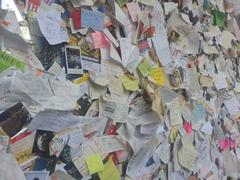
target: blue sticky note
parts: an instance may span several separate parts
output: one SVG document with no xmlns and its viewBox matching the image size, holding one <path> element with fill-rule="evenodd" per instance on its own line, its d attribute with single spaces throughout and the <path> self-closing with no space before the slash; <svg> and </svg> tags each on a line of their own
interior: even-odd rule
<svg viewBox="0 0 240 180">
<path fill-rule="evenodd" d="M 193 122 L 197 122 L 199 121 L 204 120 L 207 114 L 206 115 L 206 111 L 203 105 L 199 104 L 197 105 L 196 105 L 192 112 L 191 119 Z"/>
<path fill-rule="evenodd" d="M 94 30 L 98 31 L 102 31 L 104 27 L 104 16 L 101 12 L 97 11 L 93 11 L 86 9 L 81 9 L 81 26 L 87 28 L 91 27 Z"/>
<path fill-rule="evenodd" d="M 101 5 L 97 10 L 101 12 L 102 13 L 106 12 L 105 11 L 105 6 L 103 5 Z"/>
</svg>

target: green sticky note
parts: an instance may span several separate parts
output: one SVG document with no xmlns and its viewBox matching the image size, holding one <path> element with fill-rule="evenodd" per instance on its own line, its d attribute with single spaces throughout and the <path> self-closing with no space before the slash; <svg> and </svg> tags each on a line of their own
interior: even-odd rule
<svg viewBox="0 0 240 180">
<path fill-rule="evenodd" d="M 214 21 L 214 25 L 216 25 L 220 27 L 224 25 L 225 17 L 225 13 L 217 10 L 213 10 Z"/>
<path fill-rule="evenodd" d="M 24 70 L 25 66 L 25 64 L 23 62 L 8 54 L 6 52 L 0 51 L 0 72 L 5 70 L 13 66 L 22 71 Z"/>
<path fill-rule="evenodd" d="M 98 172 L 103 170 L 104 168 L 104 166 L 100 155 L 98 154 L 93 155 L 89 156 L 85 159 L 86 161 L 89 172 L 90 176 L 91 175 Z"/>
<path fill-rule="evenodd" d="M 118 5 L 121 7 L 127 3 L 127 0 L 117 0 Z"/>
<path fill-rule="evenodd" d="M 147 60 L 146 58 L 142 60 L 138 67 L 138 69 L 144 77 L 145 77 L 151 74 L 153 70 L 153 69 L 148 60 L 148 58 Z"/>
</svg>

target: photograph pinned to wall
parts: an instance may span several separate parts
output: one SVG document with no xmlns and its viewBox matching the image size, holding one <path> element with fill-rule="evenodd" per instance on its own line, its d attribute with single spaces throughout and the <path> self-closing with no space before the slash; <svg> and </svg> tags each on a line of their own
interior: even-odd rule
<svg viewBox="0 0 240 180">
<path fill-rule="evenodd" d="M 65 46 L 65 56 L 66 60 L 67 74 L 83 74 L 83 71 L 81 63 L 81 52 L 80 47 L 70 46 Z"/>
<path fill-rule="evenodd" d="M 27 14 L 28 0 L 14 0 L 14 2 L 16 5 L 21 15 L 24 16 Z"/>
<path fill-rule="evenodd" d="M 100 73 L 101 69 L 101 59 L 100 50 L 98 49 L 94 49 L 87 51 L 85 49 L 81 48 L 81 58 L 82 68 L 83 70 L 92 71 L 98 73 Z M 90 53 L 91 52 L 93 53 Z"/>
</svg>

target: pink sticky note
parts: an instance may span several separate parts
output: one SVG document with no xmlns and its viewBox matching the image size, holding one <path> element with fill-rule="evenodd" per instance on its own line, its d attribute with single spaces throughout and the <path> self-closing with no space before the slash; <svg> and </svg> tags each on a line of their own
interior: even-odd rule
<svg viewBox="0 0 240 180">
<path fill-rule="evenodd" d="M 230 143 L 229 138 L 223 138 L 225 139 L 221 139 L 219 144 L 220 148 L 220 150 L 224 150 L 229 147 Z"/>
<path fill-rule="evenodd" d="M 133 22 L 137 22 L 138 20 L 138 15 L 140 12 L 140 7 L 139 9 L 138 3 L 127 3 L 127 7 L 130 15 Z"/>
<path fill-rule="evenodd" d="M 108 48 L 110 46 L 110 42 L 109 41 L 105 36 L 103 32 L 96 32 L 91 34 L 92 36 L 94 47 L 95 48 Z"/>
<path fill-rule="evenodd" d="M 190 135 L 192 132 L 192 127 L 191 123 L 190 123 L 186 121 L 183 123 L 183 127 L 185 130 L 187 135 Z"/>
</svg>

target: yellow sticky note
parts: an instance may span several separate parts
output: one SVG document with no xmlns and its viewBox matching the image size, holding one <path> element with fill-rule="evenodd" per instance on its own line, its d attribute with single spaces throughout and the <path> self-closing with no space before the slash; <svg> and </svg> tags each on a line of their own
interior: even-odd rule
<svg viewBox="0 0 240 180">
<path fill-rule="evenodd" d="M 78 85 L 88 81 L 89 79 L 90 81 L 90 78 L 89 74 L 83 74 L 83 76 L 78 79 L 74 80 L 73 83 Z"/>
<path fill-rule="evenodd" d="M 91 175 L 98 172 L 103 170 L 104 168 L 104 166 L 100 155 L 98 154 L 93 155 L 89 156 L 85 159 L 86 161 L 89 172 L 90 176 Z"/>
<path fill-rule="evenodd" d="M 152 72 L 151 77 L 155 80 L 158 85 L 163 86 L 165 83 L 165 75 L 163 69 L 159 67 L 155 68 Z"/>
<path fill-rule="evenodd" d="M 176 127 L 172 127 L 174 128 L 171 128 L 169 136 L 169 143 L 174 143 L 178 135 L 178 128 Z"/>
<path fill-rule="evenodd" d="M 120 180 L 120 173 L 119 171 L 111 159 L 105 164 L 104 165 L 104 169 L 102 171 L 98 172 L 99 178 L 100 176 L 100 180 Z"/>
<path fill-rule="evenodd" d="M 130 75 L 123 74 L 125 75 L 120 76 L 121 81 L 125 89 L 129 91 L 134 91 L 139 90 L 138 81 L 134 76 Z"/>
</svg>

